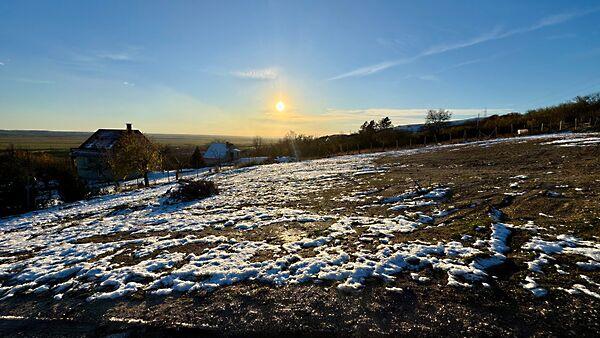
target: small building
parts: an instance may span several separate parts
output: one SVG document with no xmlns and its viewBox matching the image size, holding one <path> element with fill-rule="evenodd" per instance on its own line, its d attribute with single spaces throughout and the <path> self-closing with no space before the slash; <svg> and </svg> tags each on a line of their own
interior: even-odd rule
<svg viewBox="0 0 600 338">
<path fill-rule="evenodd" d="M 203 154 L 204 162 L 210 166 L 214 165 L 218 165 L 230 163 L 237 161 L 240 157 L 241 151 L 232 144 L 228 142 L 213 142 Z"/>
<path fill-rule="evenodd" d="M 78 176 L 89 184 L 103 183 L 111 181 L 113 178 L 108 162 L 108 156 L 110 152 L 120 139 L 129 134 L 133 134 L 144 139 L 145 141 L 150 142 L 139 130 L 133 130 L 131 124 L 127 123 L 125 129 L 99 129 L 77 148 L 71 149 L 71 157 L 76 169 Z M 135 176 L 134 172 L 131 176 Z"/>
</svg>

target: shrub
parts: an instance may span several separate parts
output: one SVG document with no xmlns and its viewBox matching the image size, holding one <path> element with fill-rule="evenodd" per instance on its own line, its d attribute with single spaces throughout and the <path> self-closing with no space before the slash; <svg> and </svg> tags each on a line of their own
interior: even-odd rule
<svg viewBox="0 0 600 338">
<path fill-rule="evenodd" d="M 171 202 L 179 202 L 196 200 L 209 197 L 218 194 L 218 190 L 214 182 L 205 180 L 194 181 L 190 180 L 180 180 L 178 188 L 169 193 L 169 198 Z"/>
<path fill-rule="evenodd" d="M 91 192 L 83 181 L 79 179 L 75 171 L 70 170 L 62 173 L 58 178 L 59 185 L 58 189 L 63 201 L 68 202 L 78 201 L 79 200 L 84 199 L 91 195 Z"/>
</svg>

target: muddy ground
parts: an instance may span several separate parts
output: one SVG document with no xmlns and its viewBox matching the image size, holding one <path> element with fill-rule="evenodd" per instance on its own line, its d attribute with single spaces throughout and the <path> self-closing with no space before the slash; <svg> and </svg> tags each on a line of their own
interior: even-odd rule
<svg viewBox="0 0 600 338">
<path fill-rule="evenodd" d="M 600 299 L 585 294 L 571 295 L 557 288 L 569 288 L 576 274 L 583 273 L 596 282 L 600 282 L 600 271 L 581 270 L 574 262 L 586 259 L 558 256 L 556 261 L 569 275 L 558 274 L 554 268 L 545 269 L 536 281 L 549 292 L 545 297 L 535 297 L 521 285 L 528 273 L 526 262 L 533 258 L 533 253 L 520 248 L 532 235 L 523 229 L 514 229 L 508 241 L 509 251 L 505 263 L 493 269 L 489 287 L 456 288 L 446 285 L 447 274 L 430 269 L 421 274 L 430 280 L 417 282 L 407 274 L 398 276 L 390 285 L 374 279 L 358 292 L 341 292 L 330 283 L 273 286 L 251 282 L 243 282 L 208 292 L 147 297 L 142 294 L 134 294 L 122 299 L 87 302 L 87 293 L 57 301 L 50 297 L 28 294 L 0 301 L 0 331 L 1 335 L 67 336 L 124 334 L 134 336 L 189 335 L 207 334 L 240 336 L 293 334 L 312 335 L 401 335 L 572 336 L 597 336 L 600 331 Z M 505 223 L 525 224 L 529 221 L 544 229 L 544 235 L 567 234 L 595 242 L 600 241 L 600 147 L 561 147 L 533 142 L 511 143 L 480 147 L 468 146 L 400 157 L 385 156 L 377 160 L 378 165 L 389 170 L 348 186 L 292 203 L 321 212 L 336 210 L 341 214 L 386 215 L 391 212 L 387 207 L 360 209 L 363 202 L 339 201 L 333 197 L 348 194 L 351 190 L 374 191 L 383 196 L 394 196 L 416 186 L 430 186 L 438 183 L 452 188 L 452 195 L 443 202 L 443 207 L 458 210 L 445 217 L 438 218 L 432 226 L 409 233 L 397 234 L 393 242 L 413 241 L 460 240 L 466 235 L 480 236 L 483 227 L 489 227 L 491 209 L 502 210 Z M 277 243 L 284 236 L 293 236 L 294 224 L 284 224 L 285 234 L 275 226 L 261 228 L 252 238 Z M 207 248 L 200 245 L 171 249 L 185 252 L 200 252 Z M 323 228 L 317 224 L 301 232 L 317 235 Z M 390 286 L 401 288 L 401 292 L 389 290 Z M 527 175 L 525 179 L 514 178 L 518 175 Z M 129 323 L 116 318 L 130 318 Z M 123 261 L 134 259 L 125 255 Z M 227 236 L 235 236 L 234 229 Z"/>
</svg>

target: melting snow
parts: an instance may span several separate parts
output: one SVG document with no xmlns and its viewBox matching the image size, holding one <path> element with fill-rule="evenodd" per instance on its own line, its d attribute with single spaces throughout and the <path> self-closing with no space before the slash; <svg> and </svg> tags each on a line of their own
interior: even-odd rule
<svg viewBox="0 0 600 338">
<path fill-rule="evenodd" d="M 346 216 L 312 212 L 303 204 L 307 197 L 342 188 L 354 188 L 360 180 L 374 179 L 368 174 L 381 174 L 388 169 L 374 167 L 373 160 L 381 154 L 366 154 L 318 160 L 242 168 L 204 176 L 216 181 L 222 194 L 198 201 L 169 204 L 164 196 L 177 183 L 167 183 L 149 188 L 95 198 L 0 220 L 0 297 L 4 298 L 23 293 L 46 294 L 59 301 L 73 292 L 88 292 L 90 301 L 118 298 L 139 292 L 158 295 L 199 290 L 210 290 L 243 281 L 254 281 L 277 285 L 327 281 L 333 281 L 341 291 L 359 291 L 369 278 L 392 282 L 403 272 L 423 283 L 427 278 L 417 273 L 427 268 L 445 272 L 448 286 L 472 287 L 474 283 L 487 283 L 487 268 L 505 262 L 512 225 L 495 220 L 491 225 L 489 239 L 477 240 L 471 247 L 455 241 L 393 243 L 394 235 L 424 228 L 453 210 L 436 210 L 430 214 L 409 210 L 437 205 L 451 193 L 450 188 L 438 186 L 406 192 L 398 196 L 385 198 L 370 195 L 378 192 L 332 197 L 365 203 L 365 208 L 385 206 L 395 212 L 387 217 Z M 591 259 L 580 263 L 595 267 L 600 259 L 600 247 L 594 243 L 565 236 L 552 241 L 536 237 L 522 248 L 546 254 L 577 254 Z M 309 236 L 302 232 L 283 241 L 251 240 L 252 235 L 274 226 L 292 231 L 299 223 L 318 226 L 320 233 Z M 446 145 L 385 153 L 386 156 L 400 156 L 444 148 L 464 147 L 466 145 Z M 499 139 L 473 143 L 469 146 L 485 146 L 515 139 Z M 389 291 L 400 292 L 400 288 L 388 287 Z M 585 292 L 583 288 L 573 286 L 577 292 Z M 181 248 L 193 247 L 192 253 Z"/>
</svg>

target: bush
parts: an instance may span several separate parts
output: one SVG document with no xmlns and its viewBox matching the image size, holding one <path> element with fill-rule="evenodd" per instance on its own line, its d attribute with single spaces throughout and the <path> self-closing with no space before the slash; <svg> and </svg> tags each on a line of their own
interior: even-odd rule
<svg viewBox="0 0 600 338">
<path fill-rule="evenodd" d="M 169 193 L 169 198 L 171 202 L 179 202 L 196 200 L 216 195 L 219 192 L 214 182 L 205 180 L 194 181 L 190 180 L 179 180 L 179 187 L 173 191 Z"/>
<path fill-rule="evenodd" d="M 32 163 L 32 159 L 30 153 L 10 148 L 0 153 L 0 217 L 8 215 L 20 213 L 36 209 L 37 189 L 35 173 Z"/>
<path fill-rule="evenodd" d="M 63 201 L 66 202 L 71 202 L 81 200 L 86 198 L 90 196 L 91 192 L 86 185 L 82 180 L 78 178 L 77 173 L 71 170 L 72 171 L 66 171 L 59 176 L 58 179 L 59 184 L 58 189 Z"/>
</svg>

